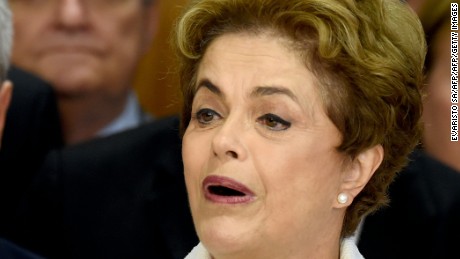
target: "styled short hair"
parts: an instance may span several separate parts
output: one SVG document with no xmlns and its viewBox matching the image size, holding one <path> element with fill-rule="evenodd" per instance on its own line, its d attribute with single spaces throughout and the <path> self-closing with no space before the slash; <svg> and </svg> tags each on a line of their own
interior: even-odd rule
<svg viewBox="0 0 460 259">
<path fill-rule="evenodd" d="M 9 68 L 11 51 L 12 43 L 12 33 L 13 31 L 12 26 L 11 13 L 8 4 L 8 0 L 0 0 L 0 82 L 2 82 L 6 79 L 6 75 Z"/>
<path fill-rule="evenodd" d="M 308 69 L 314 73 L 317 79 L 324 106 L 328 116 L 342 134 L 342 141 L 337 150 L 353 159 L 361 152 L 380 144 L 384 149 L 384 157 L 382 163 L 368 183 L 348 208 L 345 217 L 342 232 L 343 237 L 353 234 L 361 218 L 387 202 L 386 192 L 395 175 L 407 162 L 407 156 L 420 141 L 422 127 L 420 121 L 422 110 L 421 94 L 419 90 L 423 81 L 423 66 L 426 48 L 422 27 L 417 17 L 407 5 L 397 0 L 246 0 L 193 0 L 177 22 L 174 40 L 174 45 L 179 65 L 180 86 L 184 101 L 182 111 L 181 128 L 183 133 L 191 118 L 191 107 L 195 93 L 196 75 L 198 67 L 207 48 L 214 39 L 227 33 L 245 33 L 256 35 L 267 32 L 287 39 L 291 42 L 292 50 L 298 52 Z"/>
</svg>

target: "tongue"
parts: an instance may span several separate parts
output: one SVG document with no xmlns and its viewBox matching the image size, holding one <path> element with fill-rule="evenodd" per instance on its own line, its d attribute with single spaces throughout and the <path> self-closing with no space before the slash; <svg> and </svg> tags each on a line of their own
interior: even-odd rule
<svg viewBox="0 0 460 259">
<path fill-rule="evenodd" d="M 245 196 L 245 194 L 241 192 L 227 187 L 221 186 L 209 186 L 208 188 L 210 193 L 217 195 L 224 196 Z"/>
</svg>

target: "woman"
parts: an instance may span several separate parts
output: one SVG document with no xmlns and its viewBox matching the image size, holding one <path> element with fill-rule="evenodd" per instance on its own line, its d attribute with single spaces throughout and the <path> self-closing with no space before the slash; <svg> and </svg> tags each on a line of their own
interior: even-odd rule
<svg viewBox="0 0 460 259">
<path fill-rule="evenodd" d="M 406 162 L 407 155 L 418 142 L 420 137 L 421 97 L 418 89 L 421 83 L 425 48 L 422 29 L 416 16 L 397 0 L 348 1 L 298 0 L 198 0 L 192 2 L 178 23 L 175 44 L 180 63 L 181 87 L 184 99 L 183 118 L 183 157 L 187 189 L 195 227 L 201 242 L 186 258 L 361 258 L 352 236 L 361 218 L 386 202 L 385 191 L 396 173 Z"/>
</svg>

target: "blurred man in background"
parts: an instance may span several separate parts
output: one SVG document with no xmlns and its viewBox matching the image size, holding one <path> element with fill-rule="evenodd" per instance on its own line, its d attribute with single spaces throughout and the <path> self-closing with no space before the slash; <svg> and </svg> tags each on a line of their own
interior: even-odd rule
<svg viewBox="0 0 460 259">
<path fill-rule="evenodd" d="M 153 0 L 118 0 L 114 1 L 100 0 L 9 0 L 14 15 L 15 43 L 13 48 L 12 59 L 14 64 L 43 78 L 51 83 L 56 91 L 63 135 L 66 144 L 72 144 L 87 140 L 97 136 L 104 136 L 130 128 L 138 126 L 150 118 L 141 109 L 131 86 L 131 82 L 140 58 L 148 50 L 157 25 L 157 3 Z"/>
<path fill-rule="evenodd" d="M 53 94 L 49 86 L 15 69 L 7 75 L 16 84 L 6 123 L 4 144 L 0 154 L 0 235 L 27 249 L 47 258 L 183 258 L 198 241 L 194 230 L 186 196 L 181 157 L 177 118 L 160 119 L 137 127 L 144 119 L 130 86 L 130 79 L 140 56 L 148 46 L 155 24 L 155 2 L 141 0 L 10 0 L 15 16 L 16 38 L 13 59 L 16 64 L 37 74 L 52 82 L 56 91 L 64 135 L 67 145 L 97 136 L 111 135 L 60 149 L 60 135 Z M 110 134 L 132 126 L 137 128 L 116 134 Z M 2 89 L 8 95 L 8 87 Z M 0 241 L 0 251 L 4 243 Z"/>
</svg>

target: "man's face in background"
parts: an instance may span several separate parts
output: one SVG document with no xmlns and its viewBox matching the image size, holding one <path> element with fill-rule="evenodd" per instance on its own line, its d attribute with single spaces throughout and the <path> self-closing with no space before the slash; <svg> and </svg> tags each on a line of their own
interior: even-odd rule
<svg viewBox="0 0 460 259">
<path fill-rule="evenodd" d="M 51 83 L 59 96 L 76 97 L 88 94 L 104 95 L 108 98 L 120 96 L 129 88 L 134 72 L 141 56 L 150 46 L 151 39 L 156 26 L 156 4 L 146 4 L 141 0 L 10 0 L 10 4 L 13 14 L 15 34 L 12 61 L 16 65 L 38 75 Z"/>
</svg>

